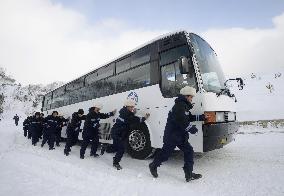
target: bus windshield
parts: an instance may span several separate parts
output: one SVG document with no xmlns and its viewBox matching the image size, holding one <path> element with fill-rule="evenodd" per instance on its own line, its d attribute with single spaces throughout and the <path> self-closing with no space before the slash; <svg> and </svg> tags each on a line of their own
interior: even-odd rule
<svg viewBox="0 0 284 196">
<path fill-rule="evenodd" d="M 220 92 L 220 90 L 225 88 L 224 85 L 225 80 L 226 80 L 221 67 L 218 61 L 216 53 L 214 51 L 207 42 L 198 36 L 194 34 L 190 34 L 191 39 L 198 63 L 201 75 L 203 82 L 203 87 L 205 91 L 210 92 L 216 92 L 216 93 Z"/>
</svg>

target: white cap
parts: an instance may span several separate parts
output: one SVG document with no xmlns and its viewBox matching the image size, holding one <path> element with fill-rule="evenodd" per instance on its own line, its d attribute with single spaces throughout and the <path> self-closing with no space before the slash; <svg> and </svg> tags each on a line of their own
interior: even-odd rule
<svg viewBox="0 0 284 196">
<path fill-rule="evenodd" d="M 196 89 L 192 87 L 188 86 L 183 87 L 180 91 L 181 96 L 182 95 L 186 95 L 184 96 L 188 95 L 195 96 L 196 94 Z"/>
<path fill-rule="evenodd" d="M 135 101 L 131 99 L 127 99 L 124 103 L 125 106 L 134 107 L 135 107 L 136 103 Z"/>
<path fill-rule="evenodd" d="M 103 108 L 103 105 L 99 103 L 97 103 L 93 106 L 96 108 L 101 109 Z"/>
</svg>

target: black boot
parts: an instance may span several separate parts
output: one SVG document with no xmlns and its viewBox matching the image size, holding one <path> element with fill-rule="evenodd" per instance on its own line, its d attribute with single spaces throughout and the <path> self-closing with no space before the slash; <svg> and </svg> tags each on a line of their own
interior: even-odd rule
<svg viewBox="0 0 284 196">
<path fill-rule="evenodd" d="M 100 156 L 96 153 L 92 153 L 91 151 L 90 156 L 96 157 Z"/>
<path fill-rule="evenodd" d="M 80 154 L 80 159 L 84 159 L 84 154 Z"/>
<path fill-rule="evenodd" d="M 202 177 L 202 175 L 200 174 L 196 174 L 191 171 L 188 169 L 184 167 L 183 168 L 185 175 L 186 182 L 190 182 L 189 181 L 198 179 Z"/>
<path fill-rule="evenodd" d="M 153 163 L 153 162 L 149 164 L 150 173 L 151 173 L 154 178 L 157 178 L 158 177 L 157 168 Z"/>
<path fill-rule="evenodd" d="M 64 148 L 64 153 L 67 157 L 69 154 L 69 150 L 65 149 Z"/>
<path fill-rule="evenodd" d="M 114 157 L 113 159 L 113 167 L 117 169 L 117 170 L 121 170 L 122 168 L 119 163 Z"/>
<path fill-rule="evenodd" d="M 107 146 L 106 145 L 102 145 L 100 155 L 103 155 L 105 153 Z"/>
</svg>

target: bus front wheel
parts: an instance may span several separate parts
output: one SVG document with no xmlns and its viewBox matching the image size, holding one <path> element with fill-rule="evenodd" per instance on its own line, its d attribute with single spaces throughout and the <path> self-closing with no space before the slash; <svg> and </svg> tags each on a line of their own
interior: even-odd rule
<svg viewBox="0 0 284 196">
<path fill-rule="evenodd" d="M 138 159 L 144 159 L 148 157 L 152 154 L 153 148 L 152 150 L 151 144 L 150 137 L 148 129 L 146 125 L 141 125 L 137 126 L 133 126 L 128 136 L 127 147 L 128 154 L 132 157 Z"/>
</svg>

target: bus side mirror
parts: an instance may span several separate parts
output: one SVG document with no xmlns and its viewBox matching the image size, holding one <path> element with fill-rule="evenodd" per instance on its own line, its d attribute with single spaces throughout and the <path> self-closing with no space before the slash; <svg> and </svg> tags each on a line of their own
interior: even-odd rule
<svg viewBox="0 0 284 196">
<path fill-rule="evenodd" d="M 238 83 L 239 90 L 243 90 L 244 84 L 244 83 L 242 78 L 237 78 L 235 79 L 239 82 Z"/>
<path fill-rule="evenodd" d="M 244 86 L 245 86 L 244 82 L 242 78 L 237 78 L 233 79 L 229 79 L 225 81 L 224 85 L 227 89 L 228 88 L 227 85 L 228 80 L 229 81 L 234 81 L 232 80 L 237 81 L 239 89 L 239 90 L 243 90 Z"/>
<path fill-rule="evenodd" d="M 180 72 L 182 74 L 188 74 L 190 70 L 190 67 L 194 66 L 193 65 L 190 58 L 189 60 L 187 57 L 181 56 L 178 61 Z"/>
</svg>

